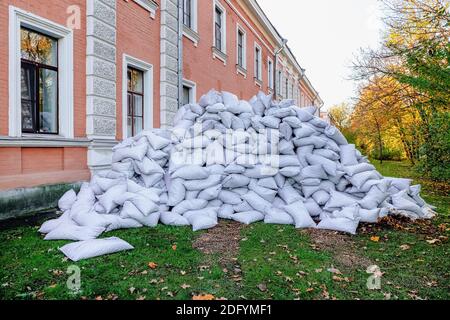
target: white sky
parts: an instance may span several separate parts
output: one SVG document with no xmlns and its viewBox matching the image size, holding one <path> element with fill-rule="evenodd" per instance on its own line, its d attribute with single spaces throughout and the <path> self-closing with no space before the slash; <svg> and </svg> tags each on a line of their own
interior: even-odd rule
<svg viewBox="0 0 450 320">
<path fill-rule="evenodd" d="M 306 70 L 306 74 L 324 101 L 324 107 L 327 108 L 333 105 L 350 100 L 354 95 L 355 84 L 347 79 L 351 71 L 349 67 L 353 58 L 358 52 L 360 48 L 375 47 L 379 44 L 382 25 L 380 19 L 380 6 L 377 0 L 257 0 L 269 18 L 282 36 L 288 39 L 288 44 L 302 67 Z"/>
</svg>

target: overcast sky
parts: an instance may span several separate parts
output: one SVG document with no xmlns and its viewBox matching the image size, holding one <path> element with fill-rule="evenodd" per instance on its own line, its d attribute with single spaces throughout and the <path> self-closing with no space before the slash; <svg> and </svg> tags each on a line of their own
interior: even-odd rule
<svg viewBox="0 0 450 320">
<path fill-rule="evenodd" d="M 335 104 L 347 101 L 354 95 L 355 86 L 353 82 L 345 80 L 351 72 L 348 67 L 360 48 L 371 47 L 376 47 L 380 40 L 380 33 L 382 26 L 380 19 L 380 7 L 377 0 L 257 0 L 258 2 L 282 36 L 288 39 L 288 43 L 313 85 L 319 92 L 327 108 Z"/>
</svg>

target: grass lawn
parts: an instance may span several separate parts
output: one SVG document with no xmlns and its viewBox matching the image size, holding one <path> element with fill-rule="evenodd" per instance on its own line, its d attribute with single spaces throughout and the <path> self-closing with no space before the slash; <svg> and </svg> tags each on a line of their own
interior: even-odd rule
<svg viewBox="0 0 450 320">
<path fill-rule="evenodd" d="M 432 221 L 411 222 L 388 219 L 377 225 L 360 225 L 358 236 L 354 236 L 319 230 L 297 230 L 289 226 L 266 225 L 262 223 L 247 226 L 223 221 L 220 226 L 207 232 L 192 232 L 190 228 L 174 228 L 161 225 L 154 229 L 145 228 L 112 232 L 107 236 L 118 236 L 135 246 L 134 250 L 74 263 L 67 260 L 57 248 L 68 242 L 64 241 L 43 241 L 37 226 L 20 226 L 0 231 L 0 299 L 190 299 L 195 295 L 211 294 L 216 298 L 235 299 L 449 299 L 449 253 L 448 236 L 450 228 L 448 186 L 417 178 L 406 163 L 386 162 L 382 165 L 374 163 L 384 176 L 410 177 L 423 184 L 423 196 L 430 203 L 438 207 L 439 216 Z M 75 294 L 66 288 L 67 267 L 75 265 L 81 268 L 81 292 Z M 382 274 L 380 290 L 369 290 L 366 285 L 369 274 L 365 270 L 372 265 L 378 265 Z"/>
</svg>

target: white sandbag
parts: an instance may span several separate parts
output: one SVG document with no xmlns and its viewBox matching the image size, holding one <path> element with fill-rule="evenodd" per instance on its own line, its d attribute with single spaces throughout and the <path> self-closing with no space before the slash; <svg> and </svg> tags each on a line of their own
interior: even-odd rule
<svg viewBox="0 0 450 320">
<path fill-rule="evenodd" d="M 319 165 L 314 165 L 310 166 L 307 166 L 301 169 L 301 175 L 303 179 L 315 178 L 322 179 L 327 179 L 327 175 L 323 168 L 323 166 Z"/>
<path fill-rule="evenodd" d="M 223 203 L 231 205 L 237 205 L 241 203 L 242 201 L 241 196 L 238 194 L 232 191 L 225 190 L 221 190 L 218 196 L 218 197 Z"/>
<path fill-rule="evenodd" d="M 197 210 L 198 210 L 202 209 L 206 207 L 208 203 L 209 202 L 203 199 L 193 199 L 191 200 L 185 200 L 178 204 L 172 209 L 172 213 L 181 215 L 188 211 Z"/>
<path fill-rule="evenodd" d="M 232 216 L 233 220 L 247 225 L 260 221 L 264 220 L 264 214 L 261 213 L 257 211 L 248 211 L 246 212 L 240 212 L 236 213 Z"/>
<path fill-rule="evenodd" d="M 110 238 L 89 240 L 76 242 L 65 245 L 59 249 L 69 258 L 69 259 L 73 261 L 77 261 L 107 254 L 117 253 L 118 252 L 133 249 L 133 246 L 123 240 L 116 237 L 112 237 Z"/>
<path fill-rule="evenodd" d="M 271 207 L 266 209 L 266 213 L 264 219 L 264 223 L 273 224 L 289 225 L 293 225 L 294 224 L 294 220 L 291 215 L 286 212 L 283 210 L 275 207 Z"/>
<path fill-rule="evenodd" d="M 143 225 L 137 221 L 133 219 L 124 219 L 117 215 L 107 215 L 107 217 L 110 223 L 109 224 L 106 228 L 105 232 L 111 232 L 111 231 L 123 229 L 138 228 L 142 227 Z"/>
<path fill-rule="evenodd" d="M 217 185 L 221 183 L 222 181 L 222 176 L 220 175 L 210 175 L 207 179 L 199 180 L 188 180 L 184 182 L 185 189 L 190 191 L 197 190 L 203 190 Z"/>
<path fill-rule="evenodd" d="M 218 212 L 218 217 L 224 219 L 232 219 L 232 217 L 234 213 L 233 205 L 227 204 L 225 204 L 221 206 Z"/>
<path fill-rule="evenodd" d="M 206 111 L 212 113 L 219 113 L 225 111 L 226 111 L 227 107 L 222 103 L 217 103 L 213 105 L 211 105 L 206 107 Z"/>
<path fill-rule="evenodd" d="M 253 191 L 249 191 L 248 193 L 242 196 L 242 197 L 253 209 L 258 211 L 261 212 L 265 212 L 265 208 L 267 207 L 271 207 L 271 203 L 263 199 L 263 198 Z"/>
<path fill-rule="evenodd" d="M 275 190 L 259 186 L 256 180 L 252 180 L 254 181 L 251 181 L 248 187 L 249 189 L 253 191 L 265 200 L 269 202 L 272 202 L 274 199 L 277 193 Z"/>
<path fill-rule="evenodd" d="M 396 194 L 391 196 L 393 206 L 398 210 L 410 211 L 417 215 L 417 217 L 421 217 L 424 215 L 421 207 L 416 204 L 413 199 L 408 196 L 407 194 L 407 190 L 404 190 Z"/>
<path fill-rule="evenodd" d="M 145 144 L 139 144 L 139 145 L 123 148 L 116 150 L 113 154 L 112 162 L 118 162 L 123 160 L 124 159 L 129 158 L 135 160 L 140 161 L 143 159 L 147 152 L 147 145 Z"/>
<path fill-rule="evenodd" d="M 331 191 L 330 194 L 330 198 L 326 205 L 327 207 L 332 208 L 338 208 L 349 207 L 354 205 L 358 203 L 358 200 L 345 193 L 336 191 Z"/>
<path fill-rule="evenodd" d="M 280 154 L 285 155 L 295 155 L 294 146 L 293 142 L 292 141 L 288 141 L 284 139 L 282 139 L 279 144 L 279 150 Z"/>
<path fill-rule="evenodd" d="M 117 207 L 118 205 L 114 200 L 124 194 L 127 190 L 127 185 L 125 184 L 119 184 L 117 185 L 112 187 L 106 192 L 103 195 L 97 196 L 99 202 L 103 207 L 106 211 L 106 213 L 110 213 L 113 209 Z"/>
<path fill-rule="evenodd" d="M 380 175 L 374 170 L 370 171 L 365 171 L 354 175 L 349 179 L 352 185 L 356 187 L 356 188 L 360 188 L 369 180 L 378 180 L 380 179 Z"/>
<path fill-rule="evenodd" d="M 340 159 L 340 158 L 339 154 L 332 150 L 328 149 L 315 149 L 314 151 L 313 149 L 313 154 L 321 156 L 333 161 L 336 161 Z"/>
<path fill-rule="evenodd" d="M 239 100 L 237 96 L 231 93 L 223 91 L 222 93 L 223 103 L 227 109 L 232 108 L 239 104 Z"/>
<path fill-rule="evenodd" d="M 48 220 L 43 223 L 39 229 L 38 232 L 45 234 L 49 233 L 50 232 L 55 229 L 62 224 L 76 224 L 71 218 L 71 211 L 69 210 L 63 213 L 60 217 L 53 219 Z"/>
<path fill-rule="evenodd" d="M 302 198 L 298 191 L 295 190 L 290 183 L 286 183 L 283 187 L 278 190 L 278 194 L 281 199 L 283 199 L 286 204 L 291 204 L 298 201 L 302 200 Z"/>
<path fill-rule="evenodd" d="M 324 216 L 317 226 L 318 229 L 325 229 L 344 232 L 352 234 L 356 234 L 356 230 L 358 226 L 360 219 L 358 215 L 359 207 L 357 206 L 343 208 L 341 211 L 336 211 L 331 214 Z"/>
<path fill-rule="evenodd" d="M 232 163 L 225 168 L 224 173 L 227 174 L 241 174 L 245 172 L 246 168 L 240 165 L 233 163 Z"/>
<path fill-rule="evenodd" d="M 188 165 L 176 170 L 172 175 L 172 179 L 179 178 L 186 180 L 195 180 L 204 179 L 208 178 L 209 174 L 208 170 L 206 168 L 194 165 Z"/>
<path fill-rule="evenodd" d="M 279 127 L 279 129 L 281 137 L 287 140 L 290 140 L 292 136 L 293 132 L 293 131 L 290 125 L 284 122 L 282 122 Z"/>
<path fill-rule="evenodd" d="M 347 166 L 357 165 L 358 163 L 356 155 L 356 152 L 355 145 L 351 144 L 347 144 L 349 145 L 344 145 L 340 146 L 340 161 L 342 165 Z"/>
<path fill-rule="evenodd" d="M 226 188 L 232 189 L 247 186 L 250 182 L 250 178 L 246 177 L 245 175 L 237 174 L 232 174 L 224 178 L 223 183 L 223 187 Z"/>
<path fill-rule="evenodd" d="M 280 119 L 273 116 L 264 116 L 260 121 L 264 126 L 269 128 L 278 129 L 281 121 Z"/>
<path fill-rule="evenodd" d="M 155 212 L 152 213 L 147 216 L 143 215 L 141 211 L 132 203 L 132 202 L 129 201 L 125 202 L 122 209 L 120 213 L 120 217 L 124 219 L 132 219 L 136 221 L 144 226 L 149 227 L 156 227 L 158 223 L 160 215 L 160 212 Z M 159 211 L 161 208 L 158 207 Z"/>
<path fill-rule="evenodd" d="M 321 156 L 312 154 L 306 154 L 305 157 L 307 161 L 310 165 L 322 165 L 322 166 L 327 174 L 331 176 L 336 176 L 337 172 L 337 164 L 333 161 Z"/>
<path fill-rule="evenodd" d="M 105 228 L 101 227 L 78 226 L 73 224 L 63 224 L 65 223 L 59 225 L 51 231 L 45 236 L 44 240 L 70 240 L 79 241 L 93 239 L 97 238 L 99 235 L 105 231 Z"/>
<path fill-rule="evenodd" d="M 297 166 L 289 166 L 287 167 L 281 168 L 279 171 L 281 175 L 285 176 L 286 177 L 295 177 L 299 175 L 301 171 L 301 168 Z"/>
<path fill-rule="evenodd" d="M 315 228 L 316 224 L 309 214 L 302 201 L 301 200 L 296 202 L 295 202 L 284 207 L 284 208 L 288 214 L 290 214 L 293 219 L 295 223 L 295 227 L 298 228 Z"/>
<path fill-rule="evenodd" d="M 312 128 L 308 126 L 302 126 L 302 127 L 294 129 L 294 134 L 297 139 L 299 139 L 309 137 L 315 135 L 317 132 Z"/>
<path fill-rule="evenodd" d="M 167 204 L 170 206 L 175 206 L 185 199 L 186 194 L 186 190 L 184 185 L 184 181 L 181 179 L 174 179 L 173 181 L 172 179 L 168 192 L 168 200 Z"/>
<path fill-rule="evenodd" d="M 286 123 L 293 129 L 301 128 L 302 127 L 302 123 L 300 119 L 294 116 L 288 116 L 290 117 L 285 117 L 283 120 L 284 123 Z"/>
<path fill-rule="evenodd" d="M 322 212 L 322 210 L 320 206 L 316 203 L 314 199 L 310 198 L 304 202 L 304 205 L 311 217 L 315 217 L 320 215 Z"/>
<path fill-rule="evenodd" d="M 312 197 L 317 204 L 321 205 L 325 205 L 330 198 L 330 193 L 324 190 L 318 190 L 312 194 Z"/>
<path fill-rule="evenodd" d="M 237 104 L 236 104 L 228 106 L 227 111 L 228 111 L 234 114 L 251 113 L 253 113 L 253 109 L 252 106 L 246 101 L 242 100 Z"/>
<path fill-rule="evenodd" d="M 379 218 L 381 209 L 377 208 L 371 210 L 363 209 L 362 208 L 359 210 L 360 222 L 367 223 L 377 223 Z"/>
<path fill-rule="evenodd" d="M 142 161 L 135 161 L 135 166 L 136 164 L 139 173 L 145 175 L 149 175 L 158 173 L 160 174 L 164 174 L 164 170 L 153 160 L 150 159 L 146 157 L 144 157 Z"/>
<path fill-rule="evenodd" d="M 258 183 L 259 186 L 267 188 L 274 190 L 278 190 L 278 186 L 277 185 L 274 177 L 266 177 L 268 178 L 259 179 L 257 183 Z"/>
<path fill-rule="evenodd" d="M 344 166 L 344 170 L 347 175 L 352 176 L 354 175 L 362 172 L 375 170 L 375 168 L 373 165 L 366 163 L 362 163 L 358 164 L 349 166 Z"/>
<path fill-rule="evenodd" d="M 75 202 L 77 198 L 75 191 L 72 189 L 68 191 L 58 200 L 58 207 L 64 212 L 71 209 L 72 206 Z"/>
<path fill-rule="evenodd" d="M 203 199 L 209 201 L 216 199 L 221 191 L 222 187 L 223 186 L 219 184 L 219 185 L 214 186 L 206 189 L 200 192 L 198 196 L 199 199 Z"/>
<path fill-rule="evenodd" d="M 331 139 L 332 139 L 339 145 L 344 145 L 348 144 L 347 140 L 344 136 L 335 126 L 330 125 L 328 126 L 327 126 L 324 132 L 326 136 L 327 136 Z"/>
<path fill-rule="evenodd" d="M 309 145 L 313 145 L 315 149 L 316 148 L 322 148 L 326 146 L 327 140 L 317 136 L 309 136 L 311 137 L 301 138 L 297 138 L 293 140 L 295 146 L 298 147 Z"/>
<path fill-rule="evenodd" d="M 175 226 L 185 226 L 190 225 L 189 221 L 184 217 L 181 215 L 170 212 L 161 212 L 160 219 L 160 220 L 164 225 Z"/>
</svg>

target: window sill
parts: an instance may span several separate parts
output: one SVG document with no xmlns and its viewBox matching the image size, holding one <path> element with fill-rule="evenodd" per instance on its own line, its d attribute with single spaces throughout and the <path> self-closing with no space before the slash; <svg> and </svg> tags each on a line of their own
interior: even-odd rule
<svg viewBox="0 0 450 320">
<path fill-rule="evenodd" d="M 215 47 L 213 45 L 212 49 L 213 59 L 217 59 L 221 60 L 226 66 L 227 56 L 226 54 Z"/>
<path fill-rule="evenodd" d="M 255 77 L 254 76 L 255 85 L 256 85 L 262 89 L 263 84 L 262 81 L 263 80 L 258 79 Z"/>
<path fill-rule="evenodd" d="M 192 29 L 184 25 L 183 26 L 183 35 L 194 43 L 194 46 L 197 47 L 199 42 L 200 38 L 198 33 Z"/>
<path fill-rule="evenodd" d="M 25 135 L 21 137 L 17 137 L 0 136 L 0 147 L 88 147 L 90 143 L 90 139 L 84 138 L 75 138 L 71 139 L 56 135 L 46 136 L 48 135 Z"/>
<path fill-rule="evenodd" d="M 241 74 L 244 78 L 247 78 L 247 70 L 239 65 L 237 63 L 236 68 L 236 72 L 237 74 Z"/>
<path fill-rule="evenodd" d="M 150 15 L 151 19 L 155 19 L 156 15 L 156 12 L 158 8 L 158 4 L 155 1 L 151 0 L 132 0 L 136 3 L 142 7 L 149 12 L 150 12 Z"/>
</svg>

